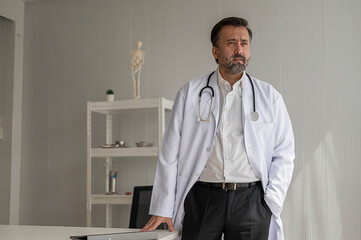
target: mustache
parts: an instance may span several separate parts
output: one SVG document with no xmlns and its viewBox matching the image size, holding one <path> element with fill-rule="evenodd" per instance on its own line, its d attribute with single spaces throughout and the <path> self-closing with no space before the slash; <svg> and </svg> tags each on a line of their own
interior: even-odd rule
<svg viewBox="0 0 361 240">
<path fill-rule="evenodd" d="M 246 63 L 246 57 L 241 54 L 236 54 L 230 57 L 230 61 L 231 61 L 235 58 L 241 58 L 244 63 Z"/>
</svg>

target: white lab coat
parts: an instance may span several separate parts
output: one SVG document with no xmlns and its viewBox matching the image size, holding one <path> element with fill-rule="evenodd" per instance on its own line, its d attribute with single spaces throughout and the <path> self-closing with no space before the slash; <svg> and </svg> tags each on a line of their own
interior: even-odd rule
<svg viewBox="0 0 361 240">
<path fill-rule="evenodd" d="M 184 85 L 177 94 L 167 128 L 163 137 L 155 178 L 150 209 L 150 214 L 160 216 L 173 218 L 174 229 L 181 231 L 184 214 L 184 201 L 187 194 L 199 177 L 203 170 L 209 157 L 215 139 L 216 127 L 219 121 L 219 97 L 217 81 L 217 69 L 210 80 L 210 84 L 213 88 L 215 98 L 212 111 L 212 122 L 198 122 L 199 91 L 206 85 L 208 76 L 193 80 Z M 261 179 L 265 194 L 265 200 L 273 214 L 270 226 L 269 240 L 284 240 L 280 216 L 283 204 L 291 179 L 293 171 L 294 147 L 294 138 L 291 123 L 283 100 L 280 94 L 269 84 L 256 79 L 252 78 L 255 90 L 256 110 L 259 114 L 259 121 L 251 121 L 250 114 L 253 110 L 253 104 L 252 87 L 248 79 L 243 82 L 242 98 L 243 102 L 243 117 L 245 146 L 250 163 L 257 176 Z M 203 93 L 201 110 L 203 118 L 207 116 L 210 105 L 210 94 Z"/>
</svg>

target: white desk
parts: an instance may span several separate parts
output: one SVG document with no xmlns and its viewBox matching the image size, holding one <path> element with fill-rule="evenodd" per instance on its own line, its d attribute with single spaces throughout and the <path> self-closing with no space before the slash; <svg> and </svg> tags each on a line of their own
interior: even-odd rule
<svg viewBox="0 0 361 240">
<path fill-rule="evenodd" d="M 70 240 L 70 236 L 86 235 L 93 234 L 117 233 L 124 232 L 131 232 L 137 229 L 111 228 L 98 228 L 76 227 L 67 227 L 45 226 L 35 226 L 13 225 L 0 225 L 0 240 L 49 240 L 47 239 L 56 240 Z M 177 238 L 180 232 L 173 232 L 162 230 L 157 230 L 158 235 L 160 240 L 169 240 Z"/>
</svg>

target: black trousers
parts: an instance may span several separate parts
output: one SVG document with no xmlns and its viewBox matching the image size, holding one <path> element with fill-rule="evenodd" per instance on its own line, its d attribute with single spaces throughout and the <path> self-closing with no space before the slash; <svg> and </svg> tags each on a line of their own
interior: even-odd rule
<svg viewBox="0 0 361 240">
<path fill-rule="evenodd" d="M 224 240 L 267 240 L 268 236 L 271 217 L 271 212 L 264 200 L 264 193 L 260 182 L 252 186 L 244 188 L 240 188 L 234 191 L 227 191 L 220 188 L 212 187 L 210 183 L 196 182 L 186 197 L 184 205 L 185 215 L 183 222 L 182 236 L 182 240 L 220 240 L 224 233 Z"/>
</svg>

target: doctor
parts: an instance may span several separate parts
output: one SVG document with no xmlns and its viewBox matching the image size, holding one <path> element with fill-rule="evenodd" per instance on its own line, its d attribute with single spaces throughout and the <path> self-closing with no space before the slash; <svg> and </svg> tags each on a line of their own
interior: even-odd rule
<svg viewBox="0 0 361 240">
<path fill-rule="evenodd" d="M 212 240 L 221 240 L 223 235 L 225 240 L 235 239 L 240 240 L 284 239 L 280 214 L 293 173 L 294 139 L 291 123 L 282 96 L 269 84 L 248 76 L 245 71 L 250 59 L 250 48 L 253 32 L 249 29 L 247 20 L 235 17 L 222 19 L 214 26 L 211 33 L 212 53 L 219 66 L 214 73 L 187 83 L 178 92 L 160 150 L 150 209 L 152 217 L 142 230 L 151 232 L 161 223 L 167 223 L 171 231 L 181 231 L 182 239 L 189 240 L 197 239 Z"/>
</svg>

